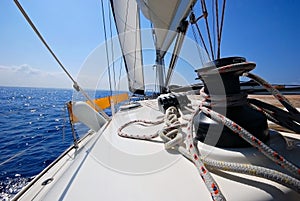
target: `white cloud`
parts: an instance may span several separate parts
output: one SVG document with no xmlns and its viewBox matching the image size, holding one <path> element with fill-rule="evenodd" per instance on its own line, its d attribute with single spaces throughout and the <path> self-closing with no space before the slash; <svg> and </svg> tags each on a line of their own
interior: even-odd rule
<svg viewBox="0 0 300 201">
<path fill-rule="evenodd" d="M 12 86 L 35 87 L 40 87 L 61 88 L 68 88 L 72 87 L 72 83 L 64 73 L 65 72 L 48 72 L 40 70 L 41 69 L 34 68 L 27 64 L 23 64 L 19 66 L 8 66 L 0 65 L 0 85 L 3 86 Z"/>
</svg>

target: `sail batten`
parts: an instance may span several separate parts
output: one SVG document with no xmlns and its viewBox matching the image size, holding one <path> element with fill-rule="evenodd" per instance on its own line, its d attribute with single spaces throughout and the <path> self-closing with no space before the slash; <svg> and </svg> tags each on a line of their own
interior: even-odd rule
<svg viewBox="0 0 300 201">
<path fill-rule="evenodd" d="M 144 84 L 143 66 L 141 46 L 140 22 L 139 9 L 137 4 L 135 0 L 122 1 L 118 0 L 110 0 L 113 13 L 118 34 L 120 45 L 121 47 L 127 74 L 129 89 L 132 92 L 138 94 L 144 94 L 145 87 Z"/>
</svg>

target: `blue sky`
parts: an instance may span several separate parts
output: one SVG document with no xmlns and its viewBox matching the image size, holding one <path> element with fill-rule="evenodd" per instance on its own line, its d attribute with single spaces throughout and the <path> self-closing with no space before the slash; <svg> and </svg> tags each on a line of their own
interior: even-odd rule
<svg viewBox="0 0 300 201">
<path fill-rule="evenodd" d="M 294 0 L 227 0 L 226 12 L 221 51 L 221 56 L 244 56 L 250 61 L 257 62 L 257 68 L 253 71 L 272 83 L 300 84 L 300 65 L 297 60 L 300 56 L 300 15 L 298 10 L 300 6 L 300 1 Z M 96 0 L 81 1 L 61 0 L 42 1 L 38 0 L 19 0 L 48 43 L 72 75 L 76 78 L 86 59 L 95 48 L 104 41 L 101 7 L 100 1 Z M 61 87 L 66 88 L 71 87 L 71 83 L 60 69 L 58 65 L 29 26 L 13 2 L 14 1 L 0 1 L 0 85 L 55 87 Z M 192 38 L 192 33 L 187 35 Z M 109 7 L 105 3 L 105 8 Z"/>
<path fill-rule="evenodd" d="M 300 64 L 296 61 L 300 56 L 300 15 L 299 11 L 300 5 L 300 1 L 294 0 L 258 0 L 248 1 L 244 0 L 240 1 L 235 0 L 228 4 L 227 11 L 228 16 L 225 20 L 225 27 L 223 39 L 223 56 L 238 54 L 245 57 L 249 60 L 256 62 L 257 66 L 254 72 L 272 83 L 300 83 Z"/>
</svg>

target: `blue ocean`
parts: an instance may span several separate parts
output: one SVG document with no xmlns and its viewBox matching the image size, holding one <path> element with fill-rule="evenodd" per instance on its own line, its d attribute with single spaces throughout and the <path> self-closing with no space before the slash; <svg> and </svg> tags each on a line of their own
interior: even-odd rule
<svg viewBox="0 0 300 201">
<path fill-rule="evenodd" d="M 66 107 L 66 103 L 71 100 L 74 94 L 74 90 L 68 89 L 28 88 L 18 87 L 0 87 L 0 101 L 1 105 L 0 110 L 0 174 L 0 200 L 7 200 L 18 192 L 25 185 L 69 147 L 73 142 L 71 128 Z M 77 138 L 83 136 L 88 129 L 83 125 L 80 124 L 75 126 Z M 97 92 L 99 97 L 108 95 L 108 91 Z"/>
</svg>

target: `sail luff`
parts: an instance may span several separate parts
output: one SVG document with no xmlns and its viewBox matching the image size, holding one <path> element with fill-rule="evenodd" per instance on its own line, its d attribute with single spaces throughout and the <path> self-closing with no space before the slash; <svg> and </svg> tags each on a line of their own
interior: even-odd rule
<svg viewBox="0 0 300 201">
<path fill-rule="evenodd" d="M 122 51 L 124 61 L 127 74 L 129 89 L 132 92 L 136 94 L 144 94 L 145 87 L 144 84 L 143 66 L 142 57 L 141 45 L 140 22 L 139 9 L 135 0 L 122 1 L 118 0 L 110 0 L 113 14 L 118 34 L 120 44 Z"/>
</svg>

